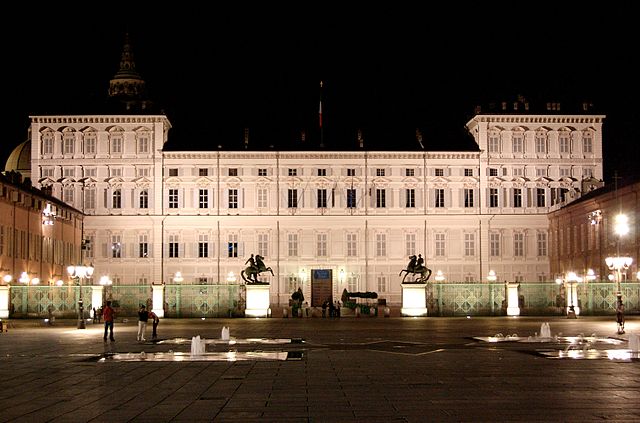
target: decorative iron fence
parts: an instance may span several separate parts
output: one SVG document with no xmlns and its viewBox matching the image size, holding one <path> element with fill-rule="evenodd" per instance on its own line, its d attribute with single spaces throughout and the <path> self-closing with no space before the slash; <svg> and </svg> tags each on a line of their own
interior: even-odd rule
<svg viewBox="0 0 640 423">
<path fill-rule="evenodd" d="M 177 318 L 210 317 L 240 317 L 244 315 L 245 297 L 245 285 L 227 283 L 216 285 L 193 285 L 185 284 L 165 286 L 163 307 L 166 317 Z M 506 314 L 506 289 L 503 283 L 484 284 L 460 283 L 428 283 L 427 288 L 427 305 L 430 316 L 462 316 L 466 315 L 497 316 Z M 12 285 L 9 291 L 9 318 L 44 318 L 51 314 L 58 318 L 76 318 L 80 290 L 78 286 L 34 286 Z M 518 288 L 520 315 L 565 315 L 566 295 L 564 287 L 551 282 L 522 282 Z M 603 282 L 587 282 L 578 285 L 578 305 L 582 315 L 615 315 L 615 284 Z M 149 285 L 111 286 L 104 291 L 105 298 L 111 299 L 119 317 L 136 316 L 140 304 L 151 305 L 152 289 Z M 626 315 L 640 314 L 640 282 L 621 283 Z M 102 304 L 92 304 L 92 286 L 82 286 L 82 294 L 86 319 L 94 306 L 97 310 Z"/>
</svg>

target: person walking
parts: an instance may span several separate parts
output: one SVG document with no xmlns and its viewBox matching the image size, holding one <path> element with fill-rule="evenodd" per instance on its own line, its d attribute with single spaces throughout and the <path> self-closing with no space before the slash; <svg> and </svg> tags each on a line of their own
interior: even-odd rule
<svg viewBox="0 0 640 423">
<path fill-rule="evenodd" d="M 111 301 L 107 301 L 105 306 L 102 309 L 102 314 L 104 321 L 104 336 L 103 338 L 105 343 L 107 340 L 107 335 L 109 334 L 110 341 L 114 342 L 115 341 L 113 333 L 114 325 L 115 312 L 111 305 Z"/>
<path fill-rule="evenodd" d="M 157 327 L 159 323 L 159 318 L 157 314 L 156 314 L 153 310 L 149 311 L 149 317 L 152 321 L 152 339 L 157 339 Z"/>
<path fill-rule="evenodd" d="M 145 305 L 141 305 L 138 314 L 139 317 L 138 324 L 137 341 L 146 341 L 145 337 L 144 337 L 149 316 L 148 312 Z"/>
</svg>

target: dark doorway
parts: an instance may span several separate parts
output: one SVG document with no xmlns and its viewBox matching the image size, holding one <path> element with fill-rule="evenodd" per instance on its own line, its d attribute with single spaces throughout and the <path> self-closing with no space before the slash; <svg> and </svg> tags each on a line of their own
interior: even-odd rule
<svg viewBox="0 0 640 423">
<path fill-rule="evenodd" d="M 333 302 L 332 295 L 332 269 L 313 269 L 311 273 L 311 307 L 321 307 L 325 301 Z"/>
</svg>

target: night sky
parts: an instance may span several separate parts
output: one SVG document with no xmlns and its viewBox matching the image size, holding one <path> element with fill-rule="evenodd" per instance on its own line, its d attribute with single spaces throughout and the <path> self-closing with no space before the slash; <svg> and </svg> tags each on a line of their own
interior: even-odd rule
<svg viewBox="0 0 640 423">
<path fill-rule="evenodd" d="M 425 5 L 418 9 L 385 6 L 381 8 L 351 4 L 341 8 L 316 3 L 313 8 L 265 5 L 257 9 L 245 4 L 234 9 L 198 6 L 163 9 L 155 2 L 147 8 L 96 2 L 99 12 L 78 9 L 18 10 L 4 19 L 14 23 L 2 27 L 5 82 L 3 97 L 6 111 L 1 156 L 3 163 L 11 149 L 26 139 L 30 114 L 86 113 L 105 100 L 110 78 L 117 72 L 125 33 L 129 32 L 138 71 L 146 81 L 149 96 L 166 112 L 174 128 L 169 133 L 168 149 L 243 149 L 243 127 L 249 127 L 251 145 L 278 148 L 313 148 L 320 140 L 317 105 L 323 96 L 323 140 L 327 149 L 357 148 L 356 131 L 362 129 L 366 149 L 420 149 L 414 135 L 417 127 L 423 132 L 427 149 L 467 149 L 469 145 L 463 130 L 476 105 L 512 101 L 520 94 L 534 104 L 560 100 L 565 108 L 586 101 L 594 102 L 596 113 L 607 115 L 604 128 L 605 179 L 608 183 L 616 170 L 620 176 L 638 175 L 640 103 L 638 84 L 638 34 L 633 13 L 618 5 L 578 11 L 537 3 L 529 5 L 536 10 L 458 5 L 457 10 L 436 12 Z M 307 134 L 306 145 L 299 144 L 302 130 Z"/>
</svg>

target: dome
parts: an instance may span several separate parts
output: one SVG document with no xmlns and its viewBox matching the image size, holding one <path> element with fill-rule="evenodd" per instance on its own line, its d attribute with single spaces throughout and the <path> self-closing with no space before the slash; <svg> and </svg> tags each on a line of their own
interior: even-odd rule
<svg viewBox="0 0 640 423">
<path fill-rule="evenodd" d="M 19 172 L 25 178 L 31 178 L 31 144 L 30 140 L 26 140 L 13 149 L 7 160 L 4 169 L 6 172 L 13 171 Z"/>
</svg>

